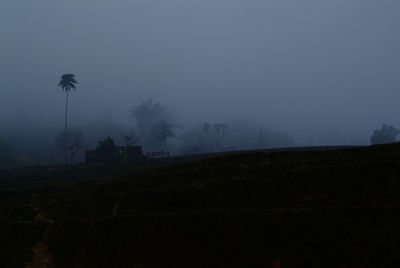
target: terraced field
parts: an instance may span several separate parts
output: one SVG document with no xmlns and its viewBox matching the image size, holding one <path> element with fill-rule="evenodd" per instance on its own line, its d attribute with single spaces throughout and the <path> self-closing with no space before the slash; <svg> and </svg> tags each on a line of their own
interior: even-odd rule
<svg viewBox="0 0 400 268">
<path fill-rule="evenodd" d="M 2 171 L 0 181 L 2 203 L 0 218 L 0 267 L 400 267 L 400 144 L 353 148 L 308 148 L 287 150 L 247 152 L 162 159 L 140 163 L 123 163 L 97 166 L 47 167 Z"/>
</svg>

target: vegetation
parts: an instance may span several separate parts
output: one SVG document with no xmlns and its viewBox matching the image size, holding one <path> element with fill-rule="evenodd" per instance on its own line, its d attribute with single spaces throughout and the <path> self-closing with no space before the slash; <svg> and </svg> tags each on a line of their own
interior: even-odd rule
<svg viewBox="0 0 400 268">
<path fill-rule="evenodd" d="M 98 267 L 280 267 L 343 267 L 398 267 L 400 263 L 398 242 L 400 238 L 400 179 L 398 161 L 400 154 L 400 144 L 330 150 L 326 148 L 308 148 L 283 151 L 261 151 L 222 155 L 180 165 L 172 165 L 194 159 L 191 156 L 147 161 L 142 164 L 152 166 L 170 165 L 146 171 L 135 162 L 96 166 L 54 167 L 53 171 L 47 167 L 16 170 L 4 173 L 0 181 L 2 208 L 0 227 L 0 266 L 25 267 L 26 263 L 34 263 L 39 267 L 47 262 L 57 267 L 89 266 Z M 37 188 L 31 183 L 45 181 L 48 186 Z M 77 181 L 82 182 L 66 187 L 61 183 Z"/>
<path fill-rule="evenodd" d="M 68 161 L 68 156 L 67 158 L 68 152 L 68 136 L 67 138 L 68 133 L 67 129 L 68 107 L 68 99 L 70 91 L 76 89 L 76 84 L 78 83 L 76 79 L 74 74 L 66 74 L 62 75 L 58 84 L 66 94 L 65 112 L 65 116 L 64 137 L 64 142 L 65 162 L 67 165 Z"/>
<path fill-rule="evenodd" d="M 101 140 L 99 141 L 99 145 L 98 150 L 101 152 L 110 153 L 115 152 L 116 148 L 115 143 L 114 145 L 114 140 L 109 137 L 105 138 L 107 139 Z"/>
<path fill-rule="evenodd" d="M 139 139 L 136 134 L 137 133 L 131 132 L 128 133 L 123 135 L 122 136 L 122 137 L 126 147 L 135 145 L 138 141 Z"/>
<path fill-rule="evenodd" d="M 153 126 L 151 131 L 151 135 L 155 142 L 159 143 L 160 144 L 159 147 L 163 148 L 161 149 L 166 149 L 166 143 L 168 138 L 171 138 L 175 136 L 175 135 L 172 130 L 172 126 L 166 122 L 164 121 L 160 121 Z"/>
<path fill-rule="evenodd" d="M 182 143 L 182 148 L 181 152 L 184 154 L 207 153 L 211 152 L 228 151 L 271 148 L 276 147 L 284 147 L 293 146 L 297 143 L 293 139 L 286 135 L 277 131 L 269 130 L 270 129 L 265 130 L 261 127 L 244 121 L 233 121 L 225 123 L 216 123 L 212 124 L 208 122 L 203 123 L 184 131 L 180 136 L 180 140 Z"/>
<path fill-rule="evenodd" d="M 56 143 L 59 147 L 60 148 L 64 150 L 66 149 L 67 155 L 67 163 L 72 164 L 74 160 L 77 155 L 82 149 L 84 145 L 83 143 L 82 132 L 73 129 L 69 129 L 66 133 L 60 133 L 60 134 L 56 140 Z"/>
<path fill-rule="evenodd" d="M 394 127 L 394 126 L 383 124 L 385 125 L 382 125 L 381 129 L 375 130 L 372 136 L 371 137 L 371 144 L 383 144 L 392 143 L 396 142 L 398 137 L 400 134 L 400 130 Z"/>
<path fill-rule="evenodd" d="M 152 99 L 149 100 L 140 104 L 135 106 L 134 108 L 130 110 L 132 116 L 136 121 L 136 125 L 139 132 L 139 137 L 143 146 L 149 150 L 156 150 L 163 149 L 162 146 L 165 145 L 166 139 L 173 136 L 172 128 L 176 126 L 175 122 L 175 118 L 172 113 L 167 107 L 162 105 L 159 103 L 154 103 Z"/>
</svg>

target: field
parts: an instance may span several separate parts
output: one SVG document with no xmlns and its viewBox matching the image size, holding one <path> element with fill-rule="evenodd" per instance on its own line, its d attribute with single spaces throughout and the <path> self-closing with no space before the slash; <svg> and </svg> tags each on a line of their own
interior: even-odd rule
<svg viewBox="0 0 400 268">
<path fill-rule="evenodd" d="M 370 147 L 308 148 L 239 152 L 181 157 L 99 165 L 48 166 L 6 170 L 0 171 L 0 267 L 400 267 L 400 143 Z"/>
</svg>

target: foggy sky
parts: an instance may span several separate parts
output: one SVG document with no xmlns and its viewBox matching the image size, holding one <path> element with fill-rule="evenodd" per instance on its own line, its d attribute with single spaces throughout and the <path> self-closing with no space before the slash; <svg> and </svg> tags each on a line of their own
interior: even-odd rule
<svg viewBox="0 0 400 268">
<path fill-rule="evenodd" d="M 321 143 L 344 143 L 367 142 L 373 129 L 385 122 L 400 127 L 400 2 L 396 0 L 151 0 L 70 0 L 66 1 L 42 0 L 0 0 L 0 131 L 25 128 L 62 128 L 65 96 L 57 84 L 60 76 L 65 73 L 75 73 L 79 82 L 78 91 L 70 97 L 70 125 L 108 120 L 130 125 L 129 108 L 151 97 L 173 109 L 181 124 L 195 124 L 202 121 L 220 121 L 236 119 L 252 120 L 286 132 L 293 136 L 316 140 Z"/>
</svg>

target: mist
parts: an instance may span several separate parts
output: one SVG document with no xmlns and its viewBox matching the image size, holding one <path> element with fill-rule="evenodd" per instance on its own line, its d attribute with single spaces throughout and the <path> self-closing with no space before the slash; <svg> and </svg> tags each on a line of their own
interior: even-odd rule
<svg viewBox="0 0 400 268">
<path fill-rule="evenodd" d="M 42 155 L 56 154 L 53 150 L 55 135 L 64 128 L 65 95 L 56 84 L 63 73 L 75 73 L 79 83 L 76 92 L 70 92 L 69 126 L 83 131 L 89 145 L 94 147 L 98 139 L 110 136 L 117 136 L 128 129 L 136 129 L 135 122 L 129 112 L 133 107 L 151 98 L 171 109 L 182 132 L 197 128 L 205 122 L 226 124 L 241 121 L 251 126 L 252 134 L 241 136 L 244 144 L 249 144 L 249 136 L 255 137 L 261 127 L 289 137 L 287 145 L 367 145 L 374 129 L 385 123 L 398 127 L 400 77 L 398 73 L 400 69 L 400 2 L 395 0 L 338 0 L 334 1 L 308 0 L 278 0 L 266 1 L 244 0 L 169 0 L 112 1 L 96 0 L 53 1 L 47 0 L 29 1 L 1 0 L 0 5 L 0 137 L 12 147 Z M 236 149 L 253 149 L 252 145 L 241 146 L 238 138 L 232 138 L 232 144 L 237 143 Z M 287 144 L 275 143 L 268 147 L 281 146 Z"/>
</svg>

